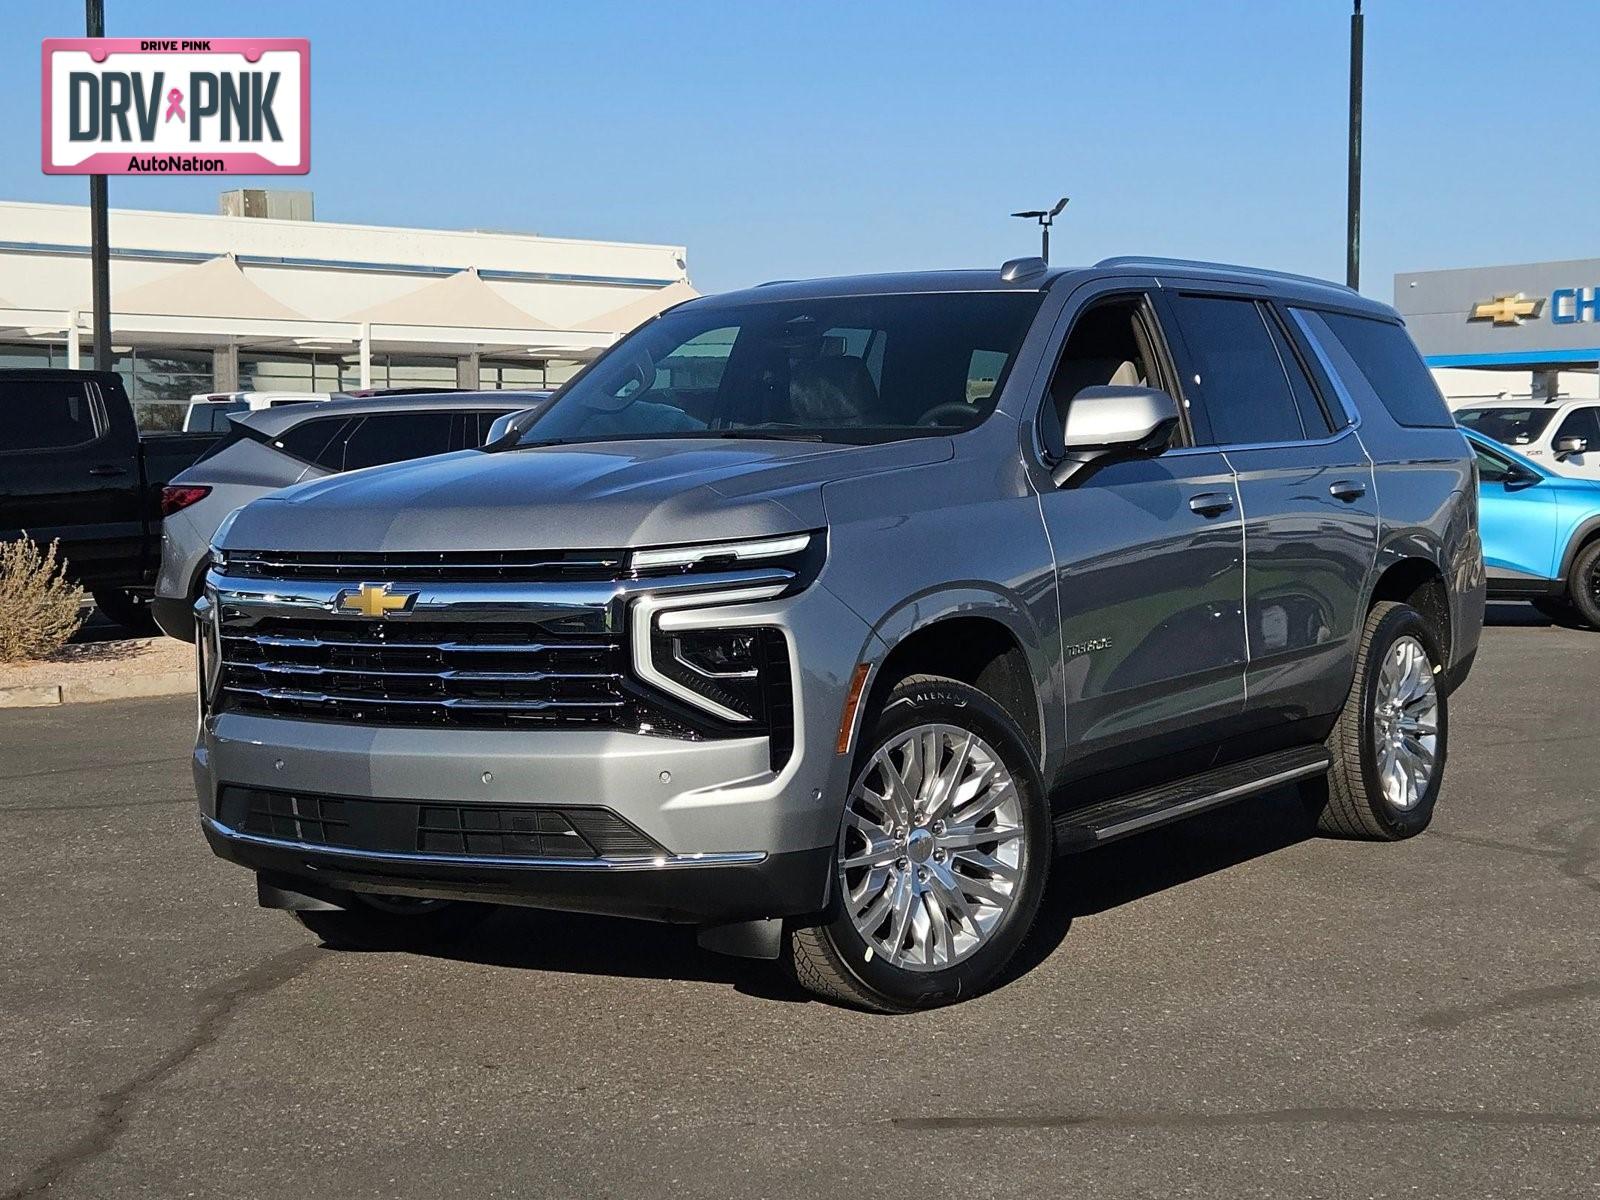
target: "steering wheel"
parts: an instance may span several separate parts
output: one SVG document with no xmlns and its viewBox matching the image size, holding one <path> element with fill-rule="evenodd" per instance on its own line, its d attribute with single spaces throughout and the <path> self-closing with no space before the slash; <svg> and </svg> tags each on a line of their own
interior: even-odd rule
<svg viewBox="0 0 1600 1200">
<path fill-rule="evenodd" d="M 946 418 L 951 417 L 964 418 L 955 423 L 964 425 L 975 411 L 973 406 L 965 402 L 944 402 L 925 413 L 916 423 L 918 428 L 935 428 L 947 426 Z"/>
</svg>

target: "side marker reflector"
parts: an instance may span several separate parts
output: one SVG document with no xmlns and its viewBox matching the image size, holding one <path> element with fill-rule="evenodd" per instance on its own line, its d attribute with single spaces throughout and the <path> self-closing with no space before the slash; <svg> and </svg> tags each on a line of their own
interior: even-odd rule
<svg viewBox="0 0 1600 1200">
<path fill-rule="evenodd" d="M 850 749 L 856 714 L 864 693 L 865 686 L 870 670 L 870 664 L 860 663 L 854 669 L 846 701 L 843 708 L 836 746 L 837 755 L 847 754 Z"/>
</svg>

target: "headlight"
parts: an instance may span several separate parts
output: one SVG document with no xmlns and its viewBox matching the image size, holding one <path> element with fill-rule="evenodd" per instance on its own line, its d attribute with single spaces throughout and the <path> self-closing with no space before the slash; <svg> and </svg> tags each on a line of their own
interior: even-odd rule
<svg viewBox="0 0 1600 1200">
<path fill-rule="evenodd" d="M 631 553 L 630 566 L 635 575 L 678 574 L 699 570 L 723 569 L 748 565 L 767 566 L 783 566 L 798 570 L 805 565 L 814 546 L 820 546 L 823 539 L 811 532 L 776 537 L 636 550 Z"/>
<path fill-rule="evenodd" d="M 226 554 L 221 548 L 234 522 L 244 506 L 239 506 L 227 514 L 220 523 L 211 539 L 210 548 L 210 566 L 221 571 L 226 565 Z"/>
</svg>

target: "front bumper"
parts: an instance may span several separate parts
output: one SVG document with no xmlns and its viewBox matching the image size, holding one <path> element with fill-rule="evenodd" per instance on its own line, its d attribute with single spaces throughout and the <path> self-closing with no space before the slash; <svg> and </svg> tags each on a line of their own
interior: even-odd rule
<svg viewBox="0 0 1600 1200">
<path fill-rule="evenodd" d="M 817 585 L 795 595 L 715 609 L 718 623 L 781 627 L 793 649 L 794 749 L 774 771 L 767 736 L 684 738 L 615 729 L 422 728 L 344 723 L 225 708 L 202 717 L 192 764 L 207 837 L 220 856 L 268 875 L 281 875 L 330 888 L 501 902 L 712 923 L 815 912 L 825 901 L 850 761 L 835 751 L 838 725 L 854 667 L 871 635 L 865 623 L 824 588 Z M 663 849 L 659 860 L 591 863 L 446 859 L 362 845 L 338 847 L 252 836 L 228 823 L 217 802 L 227 786 L 401 803 L 540 808 L 604 807 Z"/>
<path fill-rule="evenodd" d="M 325 898 L 356 892 L 494 903 L 708 925 L 812 913 L 825 907 L 832 859 L 831 846 L 776 854 L 753 852 L 661 857 L 654 860 L 620 859 L 559 860 L 488 858 L 349 850 L 250 835 L 228 827 L 212 818 L 201 818 L 204 834 L 217 856 L 256 871 L 264 883 Z"/>
</svg>

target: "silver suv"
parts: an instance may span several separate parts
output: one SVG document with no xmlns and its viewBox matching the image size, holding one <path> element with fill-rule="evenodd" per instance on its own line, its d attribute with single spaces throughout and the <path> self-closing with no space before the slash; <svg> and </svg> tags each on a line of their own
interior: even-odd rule
<svg viewBox="0 0 1600 1200">
<path fill-rule="evenodd" d="M 262 904 L 288 909 L 330 944 L 394 945 L 453 936 L 495 902 L 629 915 L 697 924 L 708 947 L 787 960 L 806 987 L 846 1003 L 895 1012 L 967 998 L 993 982 L 1026 935 L 1059 858 L 1284 784 L 1301 784 L 1327 832 L 1395 840 L 1427 827 L 1443 781 L 1449 692 L 1466 676 L 1478 642 L 1485 590 L 1471 455 L 1394 310 L 1332 284 L 1236 267 L 1120 258 L 1069 271 L 1024 259 L 993 270 L 792 282 L 688 302 L 641 326 L 565 387 L 542 417 L 484 448 L 307 483 L 246 506 L 219 531 L 199 615 L 202 713 L 194 763 L 204 830 L 215 852 L 256 872 Z"/>
</svg>

